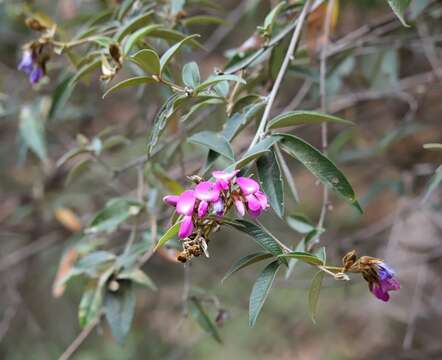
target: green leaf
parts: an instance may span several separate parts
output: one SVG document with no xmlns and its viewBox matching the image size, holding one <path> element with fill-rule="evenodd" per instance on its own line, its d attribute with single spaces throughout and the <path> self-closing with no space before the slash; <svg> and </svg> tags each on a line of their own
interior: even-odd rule
<svg viewBox="0 0 442 360">
<path fill-rule="evenodd" d="M 135 85 L 154 83 L 156 82 L 152 77 L 148 76 L 136 76 L 138 77 L 133 77 L 122 81 L 116 84 L 110 88 L 103 94 L 103 98 L 104 98 L 111 93 L 117 90 L 132 86 L 137 86 Z"/>
<path fill-rule="evenodd" d="M 283 187 L 284 185 L 279 163 L 273 151 L 268 152 L 258 159 L 257 164 L 258 175 L 263 191 L 267 196 L 270 204 L 278 216 L 282 218 L 284 214 L 284 191 Z"/>
<path fill-rule="evenodd" d="M 20 114 L 20 118 L 19 131 L 21 137 L 27 146 L 43 161 L 47 160 L 47 152 L 45 136 L 43 119 L 39 115 L 37 111 L 29 106 L 24 106 L 21 110 Z"/>
<path fill-rule="evenodd" d="M 110 232 L 116 229 L 116 227 L 126 220 L 130 217 L 136 215 L 140 212 L 142 205 L 137 201 L 126 198 L 115 198 L 108 201 L 106 205 L 102 210 L 98 212 L 90 224 L 89 228 L 87 230 L 88 232 L 93 233 L 104 231 Z"/>
<path fill-rule="evenodd" d="M 150 11 L 148 12 L 128 21 L 125 25 L 120 28 L 119 29 L 118 33 L 114 37 L 117 43 L 121 43 L 125 36 L 133 32 L 146 25 L 150 22 L 150 18 L 154 11 Z"/>
<path fill-rule="evenodd" d="M 264 21 L 264 25 L 263 26 L 264 30 L 270 33 L 271 34 L 274 22 L 284 6 L 286 5 L 285 0 L 274 7 L 266 17 Z"/>
<path fill-rule="evenodd" d="M 181 21 L 183 25 L 187 27 L 195 25 L 203 25 L 220 24 L 225 23 L 223 19 L 216 16 L 204 15 L 196 15 L 198 16 L 193 16 L 185 18 Z"/>
<path fill-rule="evenodd" d="M 156 116 L 153 127 L 151 131 L 150 136 L 148 143 L 148 156 L 150 156 L 152 152 L 167 124 L 169 119 L 171 118 L 175 110 L 180 106 L 174 106 L 176 101 L 178 105 L 178 100 L 185 98 L 185 96 L 181 96 L 177 94 L 173 94 L 168 98 L 159 111 Z"/>
<path fill-rule="evenodd" d="M 309 124 L 327 122 L 334 122 L 353 125 L 353 123 L 335 116 L 320 113 L 312 111 L 303 111 L 291 111 L 277 116 L 270 121 L 268 127 L 270 129 L 275 129 L 287 127 L 296 125 L 305 124 Z"/>
<path fill-rule="evenodd" d="M 269 258 L 273 257 L 273 255 L 269 253 L 261 252 L 257 252 L 242 257 L 240 258 L 236 261 L 232 265 L 227 271 L 223 278 L 222 278 L 221 282 L 223 282 L 229 278 L 232 275 L 238 271 L 248 266 L 263 260 L 269 259 Z"/>
<path fill-rule="evenodd" d="M 222 343 L 221 337 L 216 326 L 210 318 L 200 302 L 196 297 L 192 297 L 189 302 L 191 314 L 199 324 L 203 330 L 210 334 L 218 343 Z"/>
<path fill-rule="evenodd" d="M 291 253 L 286 253 L 278 256 L 288 259 L 296 259 L 312 265 L 323 265 L 323 261 L 315 255 L 307 252 L 289 252 Z"/>
<path fill-rule="evenodd" d="M 227 139 L 223 136 L 221 134 L 209 131 L 204 131 L 193 135 L 187 140 L 188 142 L 201 145 L 220 154 L 233 161 L 234 159 L 234 154 L 232 149 Z"/>
<path fill-rule="evenodd" d="M 317 251 L 315 251 L 314 255 L 318 257 L 322 262 L 324 266 L 326 262 L 326 250 L 325 246 L 321 246 Z"/>
<path fill-rule="evenodd" d="M 159 248 L 163 246 L 170 240 L 174 238 L 178 234 L 179 228 L 181 224 L 180 222 L 177 222 L 167 230 L 165 234 L 159 239 L 155 247 L 154 252 L 158 250 Z"/>
<path fill-rule="evenodd" d="M 98 290 L 96 287 L 91 285 L 96 283 L 92 281 L 87 287 L 82 296 L 80 302 L 79 306 L 78 313 L 79 324 L 82 328 L 88 325 L 91 321 L 95 319 L 97 315 L 97 313 L 91 310 L 101 307 L 102 297 L 96 297 L 96 293 Z M 95 301 L 93 300 L 101 302 L 99 305 L 92 303 Z"/>
<path fill-rule="evenodd" d="M 404 16 L 405 12 L 409 5 L 411 1 L 412 0 L 387 0 L 391 8 L 395 14 L 401 22 L 405 27 L 409 27 L 404 18 Z"/>
<path fill-rule="evenodd" d="M 200 82 L 200 75 L 198 66 L 196 62 L 191 62 L 186 64 L 185 64 L 182 71 L 182 79 L 184 84 L 189 87 L 193 89 L 193 88 L 197 87 Z"/>
<path fill-rule="evenodd" d="M 82 159 L 82 160 L 75 164 L 70 170 L 67 176 L 66 175 L 65 186 L 71 185 L 69 184 L 73 183 L 71 182 L 88 171 L 93 161 L 90 159 Z"/>
<path fill-rule="evenodd" d="M 442 165 L 441 165 L 436 169 L 435 173 L 430 180 L 427 186 L 427 190 L 421 202 L 424 203 L 428 200 L 433 192 L 439 185 L 442 181 Z"/>
<path fill-rule="evenodd" d="M 230 141 L 233 140 L 238 133 L 253 119 L 261 113 L 265 106 L 265 102 L 257 102 L 259 103 L 252 104 L 245 107 L 242 110 L 235 113 L 228 119 L 224 125 L 222 134 Z"/>
<path fill-rule="evenodd" d="M 122 281 L 118 283 L 120 285 L 118 290 L 114 292 L 108 290 L 106 294 L 104 309 L 105 315 L 113 335 L 118 342 L 118 343 L 122 344 L 130 330 L 135 310 L 136 298 L 135 296 L 132 282 L 128 281 Z"/>
<path fill-rule="evenodd" d="M 129 270 L 121 272 L 117 277 L 117 279 L 122 280 L 130 280 L 134 283 L 147 287 L 153 290 L 157 290 L 156 286 L 149 276 L 140 269 L 131 269 L 133 270 Z"/>
<path fill-rule="evenodd" d="M 80 68 L 75 75 L 71 78 L 70 85 L 71 86 L 72 86 L 77 82 L 87 75 L 91 72 L 101 67 L 101 59 L 99 58 L 87 63 Z"/>
<path fill-rule="evenodd" d="M 308 297 L 309 301 L 309 309 L 311 317 L 313 323 L 316 323 L 316 314 L 319 297 L 322 285 L 323 278 L 324 276 L 324 272 L 322 271 L 318 271 L 314 277 L 310 286 L 309 295 Z"/>
<path fill-rule="evenodd" d="M 316 229 L 315 225 L 312 224 L 309 219 L 308 219 L 302 215 L 296 214 L 294 215 L 289 215 L 286 220 L 288 225 L 294 230 L 302 234 L 306 234 Z"/>
<path fill-rule="evenodd" d="M 257 159 L 269 151 L 269 148 L 276 143 L 280 139 L 276 136 L 272 136 L 265 138 L 259 142 L 244 154 L 242 158 L 235 163 L 235 169 L 239 169 L 243 167 L 247 164 Z"/>
<path fill-rule="evenodd" d="M 293 135 L 285 134 L 278 134 L 281 138 L 280 143 L 281 147 L 289 154 L 297 159 L 314 175 L 323 183 L 325 184 L 355 207 L 358 211 L 362 213 L 362 209 L 356 199 L 355 194 L 350 184 L 342 172 L 325 156 L 319 151 L 303 140 Z"/>
<path fill-rule="evenodd" d="M 85 273 L 91 276 L 95 276 L 99 271 L 103 270 L 103 267 L 108 267 L 116 259 L 115 255 L 107 251 L 99 250 L 100 251 L 95 251 L 88 254 L 84 256 L 74 265 L 73 269 L 77 274 L 81 274 Z"/>
<path fill-rule="evenodd" d="M 276 256 L 282 255 L 283 253 L 282 249 L 278 242 L 273 235 L 268 232 L 265 228 L 249 221 L 240 219 L 228 224 L 243 232 L 251 237 L 262 247 L 273 255 Z"/>
<path fill-rule="evenodd" d="M 297 258 L 290 258 L 288 262 L 288 266 L 287 270 L 285 274 L 285 278 L 286 280 L 289 278 L 293 271 L 296 264 L 297 264 L 298 260 Z M 294 251 L 295 252 L 305 252 L 306 248 L 306 244 L 305 239 L 302 239 L 297 245 Z"/>
<path fill-rule="evenodd" d="M 249 324 L 252 328 L 255 325 L 256 321 L 266 299 L 268 295 L 273 282 L 280 264 L 277 260 L 267 265 L 254 284 L 250 297 L 249 304 Z"/>
<path fill-rule="evenodd" d="M 138 41 L 154 32 L 156 30 L 160 29 L 162 26 L 158 24 L 152 24 L 145 27 L 139 29 L 133 33 L 129 36 L 127 38 L 123 46 L 125 55 L 126 54 L 130 53 L 129 52 Z"/>
<path fill-rule="evenodd" d="M 175 54 L 181 47 L 184 44 L 190 40 L 194 39 L 195 38 L 200 36 L 196 34 L 185 37 L 183 40 L 182 40 L 170 48 L 161 56 L 160 63 L 161 73 L 163 72 L 168 63 Z"/>
<path fill-rule="evenodd" d="M 72 93 L 73 89 L 71 85 L 71 81 L 74 75 L 68 75 L 59 83 L 55 89 L 52 94 L 52 100 L 50 109 L 48 114 L 48 118 L 51 119 L 55 117 L 59 109 L 63 108 Z"/>
<path fill-rule="evenodd" d="M 129 60 L 133 62 L 139 66 L 145 71 L 156 75 L 160 75 L 160 62 L 158 54 L 154 51 L 149 49 L 144 49 L 139 51 L 134 55 L 129 57 Z"/>
<path fill-rule="evenodd" d="M 242 78 L 238 76 L 234 75 L 218 75 L 210 78 L 205 81 L 196 87 L 195 88 L 195 92 L 199 92 L 203 90 L 220 82 L 227 81 L 233 81 L 238 82 L 246 85 L 246 81 Z"/>
</svg>

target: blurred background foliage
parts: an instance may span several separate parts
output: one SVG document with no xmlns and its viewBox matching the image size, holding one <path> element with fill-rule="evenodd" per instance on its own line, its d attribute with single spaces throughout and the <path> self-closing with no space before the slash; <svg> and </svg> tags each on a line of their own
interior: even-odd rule
<svg viewBox="0 0 442 360">
<path fill-rule="evenodd" d="M 212 257 L 195 259 L 187 270 L 173 261 L 173 248 L 155 255 L 143 268 L 157 285 L 158 291 L 136 288 L 136 309 L 132 328 L 123 346 L 114 340 L 106 323 L 94 330 L 75 354 L 75 359 L 258 359 L 442 359 L 439 322 L 442 318 L 441 189 L 436 189 L 425 197 L 431 178 L 442 161 L 441 152 L 423 145 L 441 142 L 442 86 L 442 1 L 413 0 L 405 16 L 410 27 L 402 26 L 384 0 L 340 1 L 336 13 L 336 22 L 330 38 L 327 83 L 328 112 L 354 122 L 354 127 L 331 126 L 329 154 L 351 181 L 365 213 L 361 216 L 335 197 L 326 221 L 327 232 L 321 237 L 329 259 L 336 264 L 348 250 L 387 259 L 395 268 L 403 287 L 388 304 L 379 303 L 367 293 L 365 281 L 345 282 L 326 281 L 321 295 L 316 325 L 312 324 L 307 309 L 307 291 L 313 271 L 300 263 L 289 278 L 278 277 L 256 326 L 250 330 L 247 319 L 248 297 L 258 269 L 245 269 L 222 284 L 220 280 L 231 264 L 240 256 L 253 252 L 255 244 L 239 233 L 229 229 L 216 234 L 210 250 Z M 121 252 L 131 229 L 123 226 L 110 235 L 87 243 L 81 233 L 110 198 L 124 194 L 136 194 L 137 170 L 131 167 L 115 178 L 109 169 L 119 169 L 145 153 L 146 135 L 153 117 L 169 94 L 153 85 L 128 89 L 101 99 L 106 86 L 100 81 L 98 71 L 85 76 L 61 102 L 60 92 L 73 70 L 66 57 L 55 56 L 48 65 L 48 77 L 32 89 L 23 73 L 15 71 L 23 44 L 35 37 L 23 21 L 35 10 L 48 15 L 61 25 L 61 31 L 69 40 L 93 14 L 121 5 L 114 0 L 41 0 L 28 2 L 0 0 L 0 167 L 1 171 L 0 236 L 0 357 L 6 359 L 56 359 L 79 333 L 77 309 L 86 282 L 80 278 L 71 282 L 63 297 L 53 285 L 62 258 L 73 246 L 79 253 L 104 242 L 111 248 Z M 189 48 L 180 55 L 186 61 L 197 60 L 203 79 L 226 64 L 228 58 L 237 55 L 277 1 L 227 0 L 220 2 L 192 1 L 186 15 L 216 16 L 221 19 L 192 23 L 178 22 L 172 26 L 185 33 L 199 33 L 205 49 Z M 274 113 L 296 109 L 315 110 L 319 105 L 319 52 L 323 13 L 310 16 L 296 59 L 290 66 L 276 102 Z M 150 189 L 158 199 L 173 186 L 186 186 L 186 177 L 199 171 L 206 152 L 190 143 L 173 142 L 164 146 L 158 164 L 144 168 Z M 314 178 L 295 161 L 288 161 L 299 195 L 299 203 L 287 196 L 287 213 L 317 219 L 321 205 L 320 188 Z M 196 305 L 197 316 L 183 318 L 183 280 L 203 302 L 209 318 L 217 319 L 222 345 L 215 341 L 198 319 L 198 304 L 190 304 L 190 313 Z M 304 236 L 298 222 L 289 227 L 270 211 L 261 221 L 289 245 L 294 246 Z M 270 88 L 278 60 L 261 63 L 249 82 L 264 95 Z M 219 129 L 226 116 L 221 106 L 214 106 L 191 131 Z M 295 133 L 318 147 L 320 143 L 319 126 L 298 127 Z M 232 145 L 237 152 L 247 148 L 255 132 L 252 124 Z M 58 166 L 64 155 L 80 145 L 89 151 Z M 146 219 L 140 241 L 150 242 L 150 227 Z M 176 121 L 167 128 L 168 137 L 181 131 Z M 117 76 L 117 82 L 129 76 L 126 67 Z M 283 49 L 275 48 L 271 56 L 277 59 Z M 217 167 L 222 169 L 227 164 L 218 158 Z"/>
</svg>

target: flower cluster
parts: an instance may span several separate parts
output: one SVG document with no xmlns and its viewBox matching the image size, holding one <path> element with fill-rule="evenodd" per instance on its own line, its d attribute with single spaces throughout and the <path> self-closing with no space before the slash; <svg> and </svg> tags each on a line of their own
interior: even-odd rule
<svg viewBox="0 0 442 360">
<path fill-rule="evenodd" d="M 379 299 L 386 302 L 390 299 L 389 291 L 400 290 L 400 283 L 395 277 L 395 272 L 389 266 L 379 259 L 367 256 L 363 256 L 357 259 L 355 251 L 353 251 L 344 256 L 343 261 L 344 267 L 344 271 L 362 273 L 363 278 L 368 282 L 369 290 Z"/>
<path fill-rule="evenodd" d="M 196 181 L 197 183 L 194 188 L 185 191 L 179 195 L 168 195 L 163 198 L 164 202 L 175 207 L 178 214 L 182 215 L 182 219 L 178 234 L 180 239 L 185 239 L 192 240 L 191 255 L 198 256 L 201 252 L 193 246 L 203 241 L 205 245 L 209 234 L 216 229 L 217 225 L 216 219 L 222 217 L 234 204 L 239 215 L 244 217 L 246 209 L 252 217 L 257 217 L 269 206 L 266 195 L 261 191 L 258 183 L 253 179 L 246 177 L 237 177 L 238 170 L 230 172 L 220 171 L 214 171 L 212 174 L 215 181 L 203 181 L 199 177 Z M 203 247 L 204 252 L 207 252 L 204 245 Z M 209 218 L 209 215 L 215 218 Z"/>
</svg>

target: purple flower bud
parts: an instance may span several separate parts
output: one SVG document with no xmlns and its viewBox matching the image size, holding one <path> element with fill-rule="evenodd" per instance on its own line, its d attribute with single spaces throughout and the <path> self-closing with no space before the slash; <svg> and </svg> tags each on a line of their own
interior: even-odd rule
<svg viewBox="0 0 442 360">
<path fill-rule="evenodd" d="M 220 188 L 224 190 L 228 190 L 229 186 L 229 184 L 239 171 L 240 170 L 236 170 L 230 173 L 223 171 L 216 171 L 212 172 L 213 177 L 216 179 L 216 183 L 220 186 Z"/>
<path fill-rule="evenodd" d="M 37 65 L 34 65 L 34 66 L 30 74 L 29 75 L 29 81 L 33 84 L 37 84 L 44 75 L 43 69 Z"/>
<path fill-rule="evenodd" d="M 224 203 L 222 199 L 221 198 L 214 202 L 213 205 L 213 209 L 217 216 L 222 216 L 224 212 Z"/>
<path fill-rule="evenodd" d="M 29 75 L 31 73 L 33 66 L 33 59 L 32 52 L 28 50 L 25 50 L 22 55 L 20 62 L 17 67 L 19 69 L 17 70 L 23 71 L 27 74 Z"/>
<path fill-rule="evenodd" d="M 178 202 L 177 200 L 176 210 L 179 214 L 186 215 L 192 215 L 194 208 L 196 200 L 194 191 L 192 190 L 187 190 L 182 193 L 179 197 Z"/>
<path fill-rule="evenodd" d="M 168 195 L 163 197 L 163 201 L 167 204 L 172 206 L 176 206 L 179 199 L 179 196 L 173 195 Z"/>
<path fill-rule="evenodd" d="M 205 201 L 201 201 L 198 207 L 198 217 L 202 218 L 203 217 L 207 214 L 209 203 Z"/>
<path fill-rule="evenodd" d="M 198 184 L 195 189 L 195 195 L 199 200 L 204 201 L 213 202 L 219 200 L 220 190 L 215 182 L 205 181 Z"/>
<path fill-rule="evenodd" d="M 250 178 L 244 177 L 237 177 L 236 182 L 240 188 L 243 195 L 248 195 L 256 193 L 259 189 L 259 184 L 254 180 Z"/>
<path fill-rule="evenodd" d="M 185 215 L 179 229 L 178 235 L 180 239 L 184 239 L 188 237 L 192 234 L 194 226 L 193 223 L 191 214 L 186 216 Z"/>
<path fill-rule="evenodd" d="M 239 215 L 242 217 L 245 215 L 245 207 L 243 202 L 239 199 L 235 199 L 234 202 L 234 204 Z"/>
</svg>

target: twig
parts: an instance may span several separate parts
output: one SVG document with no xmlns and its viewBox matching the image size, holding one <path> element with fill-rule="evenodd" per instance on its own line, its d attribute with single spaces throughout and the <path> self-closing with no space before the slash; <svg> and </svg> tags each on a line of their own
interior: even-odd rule
<svg viewBox="0 0 442 360">
<path fill-rule="evenodd" d="M 249 149 L 253 147 L 263 136 L 265 132 L 266 125 L 269 118 L 273 103 L 275 99 L 282 82 L 288 66 L 290 62 L 294 57 L 294 52 L 297 44 L 300 38 L 301 30 L 308 11 L 310 7 L 311 0 L 307 0 L 297 21 L 296 27 L 294 29 L 293 34 L 282 64 L 271 92 L 268 98 L 266 106 L 257 131 L 254 138 L 250 144 Z"/>
<path fill-rule="evenodd" d="M 99 316 L 94 320 L 80 332 L 80 333 L 59 358 L 59 360 L 67 360 L 71 358 L 71 357 L 78 349 L 86 338 L 89 336 L 92 331 L 98 324 L 100 320 L 101 316 Z"/>
<path fill-rule="evenodd" d="M 326 83 L 326 72 L 327 50 L 330 35 L 332 14 L 335 2 L 334 0 L 330 0 L 327 6 L 327 10 L 324 25 L 324 43 L 321 50 L 320 57 L 320 106 L 323 113 L 327 112 Z M 317 226 L 319 229 L 323 228 L 327 211 L 329 200 L 329 194 L 327 185 L 323 185 L 322 205 L 320 215 Z M 326 154 L 328 146 L 328 127 L 326 122 L 321 123 L 321 141 L 323 154 Z M 319 233 L 315 238 L 315 240 L 311 242 L 310 249 L 316 243 L 318 243 L 320 239 Z"/>
</svg>

